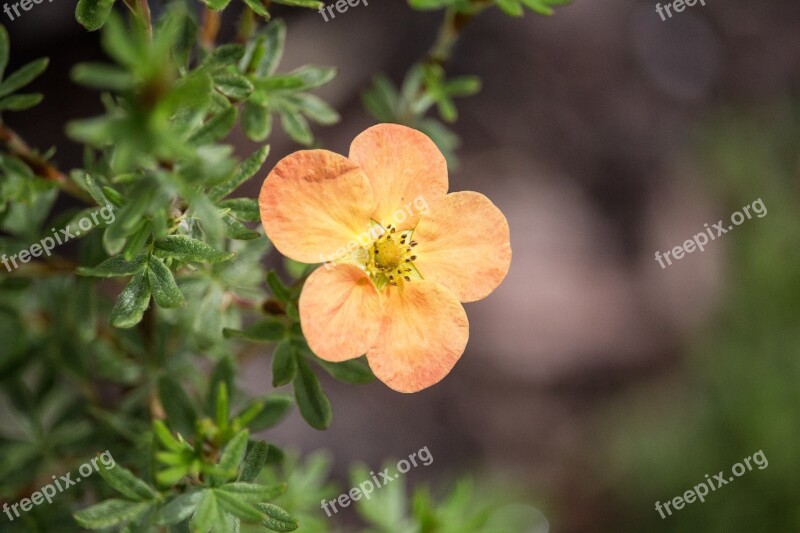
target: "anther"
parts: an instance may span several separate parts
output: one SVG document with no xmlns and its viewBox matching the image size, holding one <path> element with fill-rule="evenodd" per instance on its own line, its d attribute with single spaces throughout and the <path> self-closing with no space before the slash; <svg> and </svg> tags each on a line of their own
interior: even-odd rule
<svg viewBox="0 0 800 533">
<path fill-rule="evenodd" d="M 409 282 L 411 281 L 410 277 L 408 276 L 404 276 L 404 279 Z"/>
</svg>

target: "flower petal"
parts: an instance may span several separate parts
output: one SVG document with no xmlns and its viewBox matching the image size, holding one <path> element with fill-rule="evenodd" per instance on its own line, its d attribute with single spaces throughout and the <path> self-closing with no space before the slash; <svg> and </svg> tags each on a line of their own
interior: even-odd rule
<svg viewBox="0 0 800 533">
<path fill-rule="evenodd" d="M 508 223 L 502 212 L 484 195 L 470 191 L 448 194 L 444 200 L 432 207 L 430 214 L 422 218 L 411 237 L 419 244 L 413 249 L 416 256 L 415 265 L 423 278 L 440 284 L 450 290 L 463 302 L 477 301 L 489 295 L 504 279 L 509 269 L 511 259 L 510 232 Z"/>
<path fill-rule="evenodd" d="M 469 326 L 467 316 L 462 306 L 452 293 L 437 284 L 422 279 L 386 291 L 383 303 L 384 315 L 382 326 L 374 345 L 367 352 L 368 361 L 377 378 L 394 390 L 407 393 L 416 392 L 435 384 L 447 375 L 462 355 L 469 337 Z"/>
<path fill-rule="evenodd" d="M 370 215 L 374 208 L 373 194 L 368 179 L 358 166 L 343 156 L 324 150 L 306 150 L 296 152 L 281 160 L 270 173 L 265 180 L 260 193 L 259 202 L 262 223 L 269 238 L 283 255 L 304 263 L 317 263 L 343 256 L 349 243 L 357 242 L 358 236 L 363 236 L 369 227 Z"/>
<path fill-rule="evenodd" d="M 317 269 L 306 281 L 299 301 L 299 307 L 302 329 L 310 348 L 317 355 L 323 359 L 334 362 L 338 362 L 354 358 L 365 354 L 377 336 L 382 316 L 381 309 L 381 300 L 374 286 L 364 272 L 354 265 L 340 264 L 335 266 L 326 265 Z"/>
<path fill-rule="evenodd" d="M 428 211 L 428 205 L 444 197 L 448 189 L 448 173 L 445 158 L 432 140 L 424 134 L 416 130 L 396 124 L 379 124 L 364 131 L 355 138 L 351 145 L 349 157 L 364 170 L 370 180 L 377 205 L 373 214 L 374 219 L 384 225 L 391 224 L 401 229 L 413 229 L 421 215 Z"/>
</svg>

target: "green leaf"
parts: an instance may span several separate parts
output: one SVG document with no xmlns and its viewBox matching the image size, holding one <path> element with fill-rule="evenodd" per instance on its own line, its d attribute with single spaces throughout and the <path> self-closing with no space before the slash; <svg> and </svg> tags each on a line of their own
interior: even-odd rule
<svg viewBox="0 0 800 533">
<path fill-rule="evenodd" d="M 100 89 L 109 89 L 115 91 L 127 91 L 135 87 L 135 81 L 132 75 L 126 70 L 120 67 L 99 63 L 82 63 L 73 68 L 71 74 L 72 79 L 77 83 L 90 87 Z"/>
<path fill-rule="evenodd" d="M 192 520 L 191 530 L 200 533 L 205 533 L 209 531 L 217 531 L 214 527 L 224 519 L 219 508 L 216 496 L 214 490 L 207 490 L 202 492 L 202 496 L 199 502 L 194 516 Z M 223 528 L 218 531 L 224 531 Z"/>
<path fill-rule="evenodd" d="M 216 66 L 222 66 L 235 63 L 241 59 L 245 52 L 245 49 L 242 45 L 233 43 L 221 45 L 214 49 L 203 61 L 203 65 Z"/>
<path fill-rule="evenodd" d="M 279 114 L 281 119 L 281 123 L 284 130 L 295 142 L 305 146 L 311 145 L 313 141 L 313 135 L 307 121 L 299 112 L 287 110 L 282 110 Z"/>
<path fill-rule="evenodd" d="M 146 502 L 134 502 L 117 499 L 110 499 L 80 511 L 73 515 L 78 524 L 88 529 L 102 529 L 122 524 L 135 519 L 140 516 L 150 508 L 153 504 Z"/>
<path fill-rule="evenodd" d="M 249 431 L 246 428 L 238 433 L 232 438 L 223 451 L 218 464 L 223 470 L 235 472 L 229 479 L 236 477 L 238 467 L 244 458 L 247 447 L 249 435 Z"/>
<path fill-rule="evenodd" d="M 293 404 L 293 399 L 289 396 L 276 394 L 267 397 L 264 401 L 264 405 L 260 412 L 247 425 L 252 431 L 256 432 L 273 427 L 287 416 Z"/>
<path fill-rule="evenodd" d="M 263 55 L 259 58 L 255 68 L 255 74 L 259 77 L 265 77 L 274 74 L 283 56 L 286 36 L 286 24 L 281 20 L 275 20 L 269 24 L 264 32 Z"/>
<path fill-rule="evenodd" d="M 142 255 L 136 258 L 132 261 L 126 261 L 122 255 L 117 255 L 104 261 L 94 268 L 86 267 L 78 267 L 77 274 L 85 276 L 102 277 L 106 278 L 127 276 L 136 274 L 141 272 L 145 269 L 146 256 Z"/>
<path fill-rule="evenodd" d="M 286 335 L 287 330 L 284 324 L 275 318 L 266 318 L 243 330 L 239 330 L 226 328 L 222 331 L 225 338 L 241 338 L 256 342 L 273 342 L 283 339 Z"/>
<path fill-rule="evenodd" d="M 331 81 L 337 75 L 337 69 L 332 67 L 323 67 L 310 65 L 306 65 L 291 72 L 289 76 L 298 77 L 302 80 L 303 85 L 302 86 L 305 90 L 319 87 Z"/>
<path fill-rule="evenodd" d="M 215 367 L 210 379 L 206 399 L 206 411 L 210 414 L 215 414 L 217 409 L 218 401 L 218 395 L 223 384 L 227 392 L 232 394 L 235 390 L 235 374 L 236 372 L 234 360 L 229 356 L 223 356 Z"/>
<path fill-rule="evenodd" d="M 268 108 L 266 106 L 258 105 L 251 100 L 247 100 L 244 105 L 242 111 L 241 120 L 242 126 L 248 138 L 255 142 L 262 142 L 270 135 L 272 128 L 272 118 Z"/>
<path fill-rule="evenodd" d="M 107 206 L 110 202 L 97 182 L 89 173 L 81 172 L 77 172 L 75 179 L 80 183 L 81 174 L 82 176 L 84 185 L 87 191 L 98 204 L 102 206 Z"/>
<path fill-rule="evenodd" d="M 285 385 L 289 383 L 294 379 L 297 370 L 296 353 L 293 346 L 290 341 L 286 340 L 277 345 L 273 353 L 272 365 L 273 387 L 277 387 Z"/>
<path fill-rule="evenodd" d="M 226 382 L 219 382 L 217 389 L 215 409 L 215 420 L 217 427 L 223 430 L 227 428 L 229 421 L 228 419 L 230 411 L 230 404 Z"/>
<path fill-rule="evenodd" d="M 165 526 L 174 525 L 184 521 L 192 515 L 195 511 L 199 502 L 203 496 L 204 491 L 195 491 L 182 494 L 178 496 L 158 511 L 154 518 L 154 524 L 160 526 Z"/>
<path fill-rule="evenodd" d="M 317 377 L 309 368 L 303 358 L 296 358 L 297 366 L 297 372 L 293 382 L 296 400 L 302 416 L 313 428 L 320 430 L 326 429 L 330 425 L 332 417 L 330 402 L 322 389 Z"/>
<path fill-rule="evenodd" d="M 193 434 L 195 427 L 197 416 L 194 406 L 192 402 L 179 382 L 169 375 L 162 375 L 158 381 L 158 394 L 162 405 L 167 415 L 168 419 L 178 432 L 187 435 Z"/>
<path fill-rule="evenodd" d="M 245 76 L 238 72 L 234 71 L 224 71 L 213 76 L 214 83 L 218 90 L 230 98 L 238 100 L 244 100 L 254 89 L 253 85 Z"/>
<path fill-rule="evenodd" d="M 50 60 L 46 58 L 41 58 L 27 64 L 7 77 L 0 85 L 0 97 L 5 96 L 28 84 L 42 73 L 47 67 Z"/>
<path fill-rule="evenodd" d="M 262 3 L 258 0 L 244 0 L 245 4 L 255 13 L 269 21 L 270 16 L 267 10 Z"/>
<path fill-rule="evenodd" d="M 202 0 L 211 9 L 215 11 L 220 11 L 224 9 L 230 2 L 230 0 Z"/>
<path fill-rule="evenodd" d="M 186 444 L 178 441 L 172 434 L 162 420 L 154 420 L 152 425 L 153 431 L 156 437 L 166 449 L 173 451 L 171 452 L 181 453 L 186 450 Z"/>
<path fill-rule="evenodd" d="M 251 447 L 250 451 L 247 455 L 243 464 L 237 481 L 250 483 L 255 481 L 265 464 L 268 455 L 269 445 L 266 441 L 258 441 Z"/>
<path fill-rule="evenodd" d="M 0 111 L 20 111 L 28 109 L 36 105 L 42 101 L 43 95 L 39 93 L 33 93 L 29 94 L 21 94 L 11 95 L 4 98 L 0 99 Z"/>
<path fill-rule="evenodd" d="M 130 67 L 136 66 L 144 52 L 142 49 L 142 40 L 139 34 L 131 32 L 127 29 L 122 17 L 112 11 L 108 17 L 102 35 L 101 39 L 104 50 L 113 58 L 122 65 Z"/>
<path fill-rule="evenodd" d="M 132 500 L 139 501 L 154 500 L 158 498 L 158 492 L 142 480 L 138 478 L 130 471 L 116 464 L 113 468 L 99 468 L 98 472 L 103 479 L 113 488 L 124 496 Z"/>
<path fill-rule="evenodd" d="M 263 525 L 270 530 L 281 532 L 288 532 L 298 529 L 300 525 L 297 519 L 296 519 L 285 510 L 275 505 L 267 503 L 259 503 L 255 506 L 268 516 Z"/>
<path fill-rule="evenodd" d="M 287 98 L 294 104 L 309 118 L 315 122 L 324 125 L 331 125 L 339 122 L 340 118 L 339 114 L 328 104 L 317 96 L 306 93 L 298 93 Z"/>
<path fill-rule="evenodd" d="M 253 198 L 235 198 L 231 199 L 225 200 L 218 204 L 219 207 L 225 209 L 230 209 L 231 213 L 241 220 L 251 222 L 255 222 L 260 221 L 260 211 L 257 199 Z"/>
<path fill-rule="evenodd" d="M 185 262 L 215 263 L 227 261 L 236 255 L 232 253 L 218 251 L 209 245 L 202 241 L 181 235 L 172 235 L 156 240 L 154 244 L 156 254 L 160 256 L 173 258 Z"/>
<path fill-rule="evenodd" d="M 259 171 L 268 156 L 270 149 L 268 144 L 255 152 L 247 159 L 240 164 L 231 179 L 222 184 L 215 187 L 210 191 L 209 196 L 214 200 L 218 200 L 226 196 L 235 190 Z"/>
<path fill-rule="evenodd" d="M 510 16 L 519 17 L 523 15 L 523 10 L 522 6 L 519 2 L 519 0 L 496 0 L 499 8 L 505 13 Z"/>
<path fill-rule="evenodd" d="M 200 145 L 215 143 L 223 139 L 231 130 L 236 122 L 237 114 L 237 107 L 229 107 L 216 114 L 189 138 L 189 141 L 195 144 Z"/>
<path fill-rule="evenodd" d="M 223 222 L 225 223 L 227 236 L 235 240 L 252 240 L 261 237 L 261 234 L 250 229 L 230 215 L 224 215 Z"/>
<path fill-rule="evenodd" d="M 6 28 L 0 24 L 0 79 L 3 75 L 8 63 L 10 50 L 10 42 L 8 34 Z"/>
<path fill-rule="evenodd" d="M 273 0 L 277 3 L 294 7 L 298 7 L 307 8 L 315 10 L 318 10 L 324 7 L 324 2 L 317 0 Z"/>
<path fill-rule="evenodd" d="M 275 271 L 272 270 L 268 272 L 266 280 L 273 297 L 284 303 L 291 301 L 291 294 L 288 288 L 283 283 L 278 276 Z"/>
<path fill-rule="evenodd" d="M 351 384 L 367 384 L 373 382 L 375 377 L 368 365 L 363 358 L 349 360 L 339 363 L 332 363 L 316 357 L 316 361 L 325 371 L 333 377 L 343 382 Z"/>
<path fill-rule="evenodd" d="M 383 122 L 392 122 L 397 120 L 397 114 L 396 110 L 399 97 L 397 89 L 388 77 L 382 74 L 377 76 L 373 79 L 373 87 L 366 91 L 362 96 L 362 100 L 367 111 L 377 119 Z"/>
<path fill-rule="evenodd" d="M 461 97 L 471 96 L 481 91 L 481 79 L 476 76 L 461 76 L 446 83 L 445 90 L 450 96 Z"/>
<path fill-rule="evenodd" d="M 116 304 L 112 310 L 110 322 L 115 327 L 125 329 L 133 327 L 141 321 L 143 315 L 149 304 L 150 296 L 150 290 L 143 271 L 137 272 L 121 294 Z"/>
<path fill-rule="evenodd" d="M 232 482 L 224 485 L 216 489 L 217 492 L 222 491 L 238 496 L 241 500 L 253 503 L 273 500 L 285 492 L 287 487 L 285 483 L 277 485 L 269 485 L 271 486 L 241 482 Z"/>
<path fill-rule="evenodd" d="M 235 496 L 225 491 L 214 491 L 220 505 L 225 511 L 245 520 L 252 522 L 258 522 L 264 519 L 264 514 L 255 509 L 252 505 L 241 500 Z"/>
<path fill-rule="evenodd" d="M 174 277 L 171 271 L 162 260 L 151 255 L 148 261 L 148 278 L 152 294 L 155 301 L 159 306 L 166 308 L 180 307 L 186 303 L 183 295 L 177 285 Z"/>
<path fill-rule="evenodd" d="M 77 21 L 89 31 L 93 31 L 99 29 L 104 25 L 106 20 L 114 5 L 114 0 L 79 0 L 76 9 L 75 14 Z"/>
</svg>

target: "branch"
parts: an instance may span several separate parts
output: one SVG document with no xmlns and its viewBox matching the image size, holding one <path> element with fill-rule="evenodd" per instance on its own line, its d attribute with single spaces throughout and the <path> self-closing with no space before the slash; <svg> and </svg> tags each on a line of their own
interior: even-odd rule
<svg viewBox="0 0 800 533">
<path fill-rule="evenodd" d="M 14 131 L 5 124 L 0 124 L 0 142 L 10 155 L 15 156 L 29 166 L 36 175 L 46 180 L 56 182 L 60 189 L 76 198 L 90 204 L 94 204 L 92 198 L 84 191 L 78 187 L 75 183 L 32 148 Z"/>
<path fill-rule="evenodd" d="M 220 13 L 205 7 L 203 11 L 202 20 L 202 24 L 199 37 L 200 44 L 205 50 L 210 51 L 214 49 L 217 36 L 220 29 L 221 21 Z"/>
<path fill-rule="evenodd" d="M 493 5 L 491 1 L 481 0 L 474 0 L 470 5 L 470 9 L 466 11 L 460 11 L 452 7 L 447 8 L 443 22 L 439 29 L 437 39 L 429 51 L 425 62 L 429 64 L 434 64 L 442 66 L 449 61 L 453 49 L 465 27 L 480 13 L 484 10 Z"/>
</svg>

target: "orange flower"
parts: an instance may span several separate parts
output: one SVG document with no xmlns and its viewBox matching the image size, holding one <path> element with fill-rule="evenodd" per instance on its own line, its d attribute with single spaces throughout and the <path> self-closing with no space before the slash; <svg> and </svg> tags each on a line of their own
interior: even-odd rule
<svg viewBox="0 0 800 533">
<path fill-rule="evenodd" d="M 400 125 L 381 124 L 365 130 L 353 141 L 348 158 L 325 150 L 298 151 L 281 160 L 265 179 L 259 198 L 262 223 L 269 238 L 283 255 L 304 263 L 326 263 L 307 278 L 299 303 L 302 328 L 311 349 L 322 359 L 338 363 L 365 354 L 376 377 L 398 392 L 417 392 L 445 378 L 463 353 L 469 336 L 467 316 L 460 302 L 474 302 L 487 296 L 505 279 L 511 260 L 509 226 L 502 212 L 486 197 L 476 192 L 449 193 L 446 161 L 434 143 L 422 133 Z"/>
</svg>

